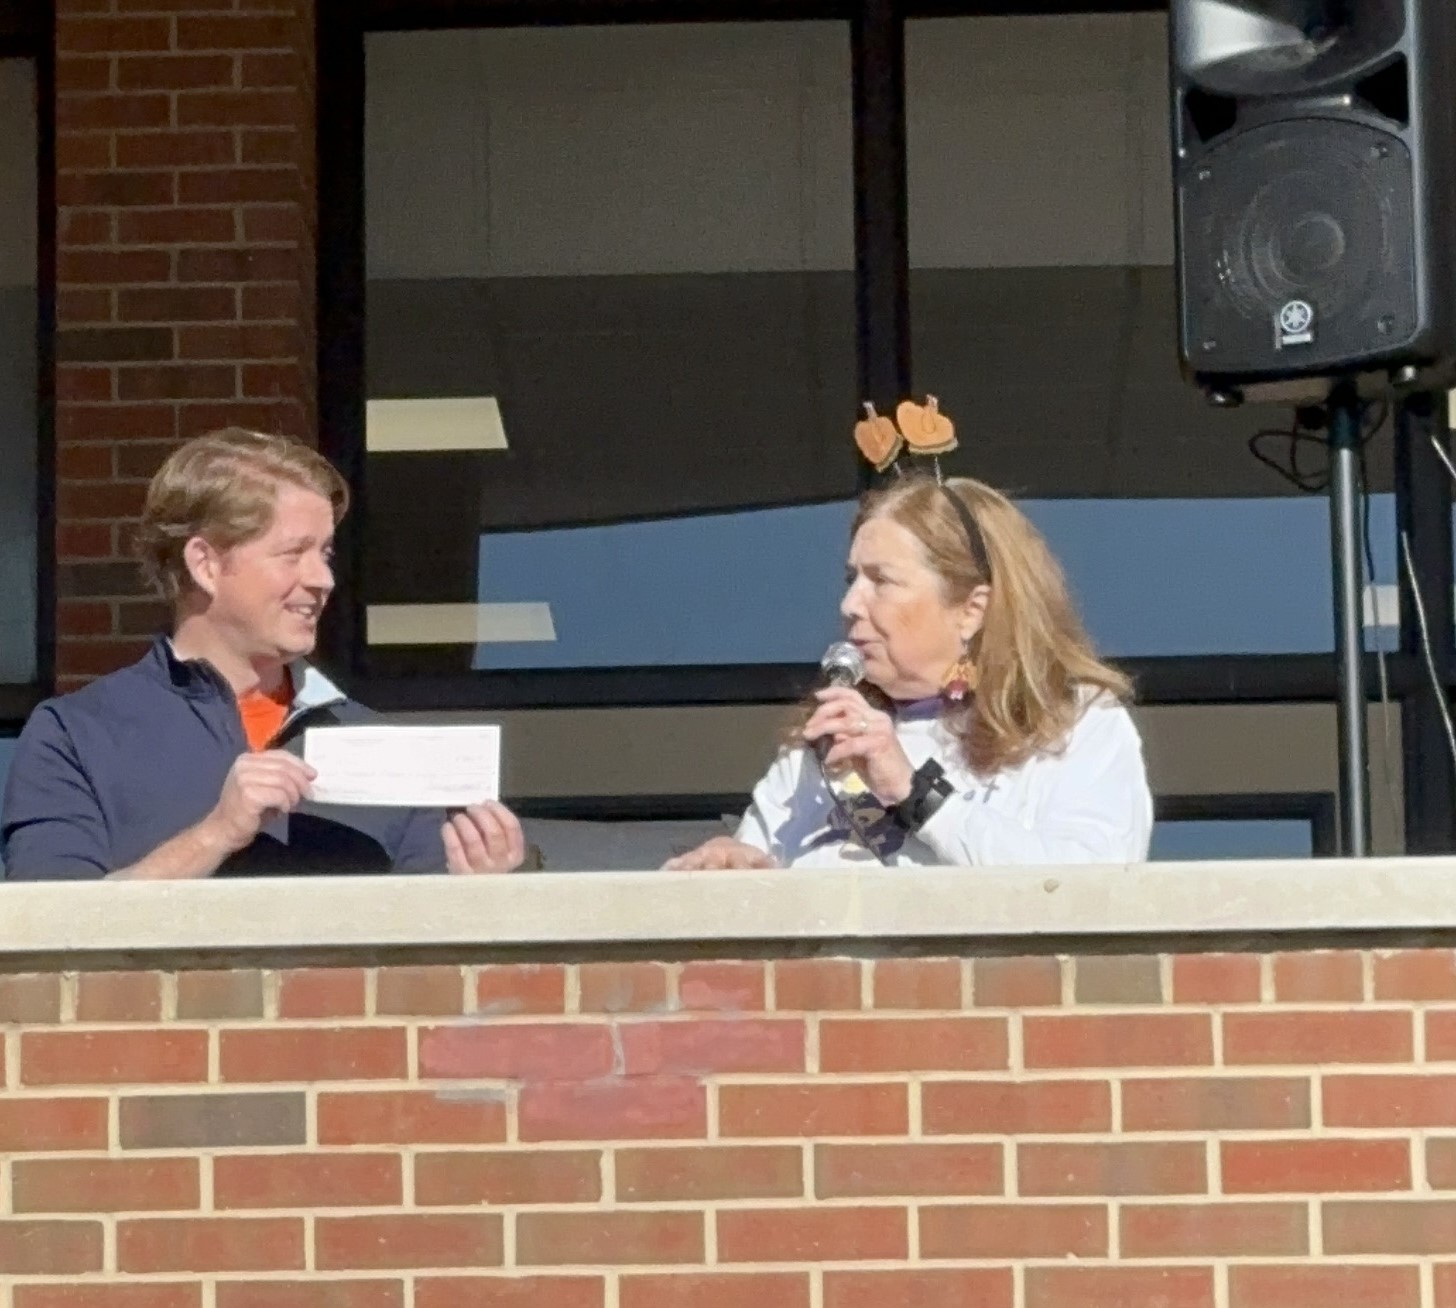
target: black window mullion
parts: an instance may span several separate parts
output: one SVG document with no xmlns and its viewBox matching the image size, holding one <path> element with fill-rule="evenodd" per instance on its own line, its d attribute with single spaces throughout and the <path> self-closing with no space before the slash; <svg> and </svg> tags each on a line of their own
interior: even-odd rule
<svg viewBox="0 0 1456 1308">
<path fill-rule="evenodd" d="M 1400 404 L 1395 427 L 1395 488 L 1397 531 L 1409 539 L 1411 569 L 1418 583 L 1425 622 L 1423 632 L 1399 538 L 1396 558 L 1401 604 L 1401 651 L 1416 675 L 1402 705 L 1405 844 L 1409 855 L 1447 853 L 1456 847 L 1456 769 L 1442 711 L 1456 667 L 1456 615 L 1453 611 L 1453 577 L 1452 476 L 1431 446 L 1433 439 L 1449 450 L 1446 397 L 1420 395 Z M 1432 682 L 1427 665 L 1427 641 L 1431 666 L 1445 686 L 1440 691 Z"/>
<path fill-rule="evenodd" d="M 909 394 L 911 369 L 910 312 L 908 282 L 908 188 L 905 103 L 905 29 L 903 12 L 896 0 L 859 0 L 852 21 L 853 165 L 855 225 L 855 289 L 858 377 L 861 397 L 888 413 Z M 861 463 L 863 479 L 872 471 Z"/>
<path fill-rule="evenodd" d="M 56 267 L 55 95 L 54 0 L 42 0 L 30 6 L 33 20 L 41 29 L 35 55 L 37 204 L 36 337 L 36 458 L 36 565 L 37 569 L 35 683 L 45 691 L 53 691 L 55 683 L 57 621 L 56 462 L 55 403 Z"/>
<path fill-rule="evenodd" d="M 337 534 L 334 566 L 339 597 L 329 608 L 323 635 L 324 653 L 331 666 L 358 674 L 363 669 L 366 640 L 366 608 L 361 562 L 366 530 L 364 317 L 365 299 L 364 197 L 365 193 L 365 35 L 354 0 L 319 0 L 317 28 L 319 114 L 316 133 L 318 166 L 317 226 L 320 256 L 317 262 L 316 302 L 319 448 L 344 475 L 351 489 L 352 506 Z"/>
</svg>

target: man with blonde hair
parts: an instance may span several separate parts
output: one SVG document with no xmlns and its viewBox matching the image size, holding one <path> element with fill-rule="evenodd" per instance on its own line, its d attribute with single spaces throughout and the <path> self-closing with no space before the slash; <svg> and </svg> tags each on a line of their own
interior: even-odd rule
<svg viewBox="0 0 1456 1308">
<path fill-rule="evenodd" d="M 334 586 L 331 559 L 334 532 L 348 505 L 347 485 L 326 459 L 296 441 L 233 428 L 194 439 L 172 453 L 151 483 L 136 538 L 144 573 L 173 611 L 172 629 L 139 662 L 38 707 L 20 736 L 0 817 L 0 851 L 8 880 L 185 879 L 215 875 L 405 871 L 475 873 L 513 870 L 523 859 L 523 839 L 518 819 L 499 803 L 483 802 L 458 812 L 314 804 L 308 796 L 315 773 L 299 756 L 303 730 L 358 721 L 370 715 L 305 660 L 316 644 L 319 621 Z"/>
</svg>

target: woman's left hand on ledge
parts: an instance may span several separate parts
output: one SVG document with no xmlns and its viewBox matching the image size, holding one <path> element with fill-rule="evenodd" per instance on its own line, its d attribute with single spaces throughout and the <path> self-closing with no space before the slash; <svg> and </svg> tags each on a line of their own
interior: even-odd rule
<svg viewBox="0 0 1456 1308">
<path fill-rule="evenodd" d="M 777 864 L 769 855 L 755 847 L 727 836 L 720 836 L 709 840 L 695 849 L 667 861 L 662 870 L 685 871 L 750 870 L 777 868 Z"/>
</svg>

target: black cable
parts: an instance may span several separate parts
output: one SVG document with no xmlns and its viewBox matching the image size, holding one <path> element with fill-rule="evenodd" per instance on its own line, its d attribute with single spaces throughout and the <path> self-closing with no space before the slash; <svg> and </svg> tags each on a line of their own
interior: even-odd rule
<svg viewBox="0 0 1456 1308">
<path fill-rule="evenodd" d="M 1260 430 L 1248 439 L 1248 448 L 1252 455 L 1302 492 L 1313 494 L 1325 492 L 1329 485 L 1328 461 L 1322 469 L 1305 472 L 1300 465 L 1301 447 L 1316 446 L 1327 454 L 1327 439 L 1322 433 L 1329 423 L 1329 412 L 1321 407 L 1303 407 L 1295 410 L 1290 427 Z M 1361 453 L 1373 441 L 1388 417 L 1389 405 L 1383 402 L 1377 405 L 1362 405 L 1360 417 L 1362 426 Z M 1266 452 L 1265 447 L 1273 440 L 1287 441 L 1284 461 Z"/>
</svg>

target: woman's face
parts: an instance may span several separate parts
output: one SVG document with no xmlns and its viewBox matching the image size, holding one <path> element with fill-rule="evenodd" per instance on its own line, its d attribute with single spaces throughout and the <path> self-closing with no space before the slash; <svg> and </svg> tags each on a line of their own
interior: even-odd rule
<svg viewBox="0 0 1456 1308">
<path fill-rule="evenodd" d="M 848 639 L 859 649 L 865 661 L 866 679 L 893 698 L 907 700 L 939 694 L 949 669 L 962 657 L 966 643 L 980 627 L 987 591 L 980 586 L 969 601 L 955 605 L 946 602 L 939 577 L 929 564 L 920 541 L 907 529 L 889 518 L 872 518 L 862 525 L 852 541 L 847 570 L 848 588 L 841 605 Z"/>
</svg>

